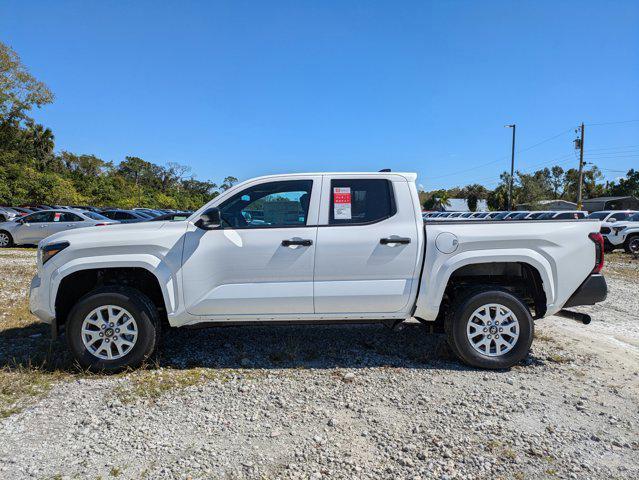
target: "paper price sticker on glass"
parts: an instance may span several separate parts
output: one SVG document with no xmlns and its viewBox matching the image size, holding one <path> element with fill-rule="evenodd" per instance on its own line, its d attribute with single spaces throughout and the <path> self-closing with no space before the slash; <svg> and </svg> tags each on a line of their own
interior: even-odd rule
<svg viewBox="0 0 639 480">
<path fill-rule="evenodd" d="M 349 220 L 352 218 L 351 203 L 351 187 L 333 187 L 334 219 L 342 219 Z"/>
</svg>

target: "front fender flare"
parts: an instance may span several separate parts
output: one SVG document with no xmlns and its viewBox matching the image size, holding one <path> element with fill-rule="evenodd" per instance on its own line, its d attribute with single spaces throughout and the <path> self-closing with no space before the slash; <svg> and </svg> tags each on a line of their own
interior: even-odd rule
<svg viewBox="0 0 639 480">
<path fill-rule="evenodd" d="M 178 307 L 177 279 L 168 266 L 157 257 L 149 254 L 141 254 L 129 255 L 128 254 L 105 257 L 85 257 L 73 259 L 57 268 L 51 275 L 49 298 L 51 311 L 55 311 L 55 301 L 60 284 L 64 278 L 73 273 L 84 270 L 112 268 L 142 268 L 148 271 L 157 278 L 162 294 L 167 314 L 175 312 Z"/>
</svg>

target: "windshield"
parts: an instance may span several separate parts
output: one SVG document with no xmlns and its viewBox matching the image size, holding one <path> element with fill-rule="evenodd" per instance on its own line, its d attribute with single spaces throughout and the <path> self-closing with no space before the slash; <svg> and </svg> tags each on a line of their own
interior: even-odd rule
<svg viewBox="0 0 639 480">
<path fill-rule="evenodd" d="M 599 212 L 595 212 L 590 214 L 587 218 L 602 220 L 606 218 L 608 216 L 610 212 L 600 211 Z"/>
</svg>

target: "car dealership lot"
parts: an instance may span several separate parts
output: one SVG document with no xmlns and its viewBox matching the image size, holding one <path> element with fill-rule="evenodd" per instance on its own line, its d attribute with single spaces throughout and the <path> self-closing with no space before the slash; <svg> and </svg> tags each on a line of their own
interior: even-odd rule
<svg viewBox="0 0 639 480">
<path fill-rule="evenodd" d="M 639 278 L 639 262 L 624 254 L 610 255 L 604 271 L 610 286 L 608 300 L 596 306 L 579 309 L 595 317 L 588 327 L 556 316 L 539 321 L 531 357 L 508 372 L 488 372 L 469 369 L 452 359 L 439 336 L 427 336 L 423 328 L 414 324 L 396 333 L 381 326 L 252 327 L 170 331 L 165 334 L 161 358 L 147 369 L 113 376 L 89 375 L 74 370 L 61 340 L 50 345 L 46 326 L 35 322 L 26 309 L 25 295 L 35 264 L 35 249 L 0 250 L 0 426 L 0 478 L 100 477 L 141 478 L 323 478 L 479 478 L 493 475 L 504 478 L 555 477 L 592 478 L 637 478 L 639 390 L 639 300 L 636 295 Z"/>
</svg>

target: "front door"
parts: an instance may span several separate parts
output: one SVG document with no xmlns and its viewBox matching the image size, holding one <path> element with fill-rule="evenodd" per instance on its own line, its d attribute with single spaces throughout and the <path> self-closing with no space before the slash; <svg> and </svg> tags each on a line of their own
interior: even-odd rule
<svg viewBox="0 0 639 480">
<path fill-rule="evenodd" d="M 408 301 L 418 279 L 418 228 L 424 228 L 414 220 L 420 211 L 415 208 L 410 185 L 402 176 L 360 178 L 351 178 L 344 175 L 324 178 L 321 212 L 317 240 L 315 267 L 315 312 L 319 314 L 360 313 L 365 314 L 403 312 L 409 308 Z"/>
<path fill-rule="evenodd" d="M 21 224 L 15 230 L 13 234 L 15 242 L 19 244 L 36 244 L 41 240 L 54 232 L 49 233 L 53 225 L 54 215 L 54 211 L 40 211 L 23 217 L 20 221 Z"/>
<path fill-rule="evenodd" d="M 322 177 L 305 177 L 291 176 L 275 181 L 256 180 L 218 204 L 222 219 L 222 227 L 214 230 L 202 230 L 191 224 L 185 236 L 182 275 L 184 298 L 187 311 L 193 315 L 230 317 L 243 315 L 254 316 L 313 313 L 313 274 L 317 229 L 317 216 Z"/>
</svg>

